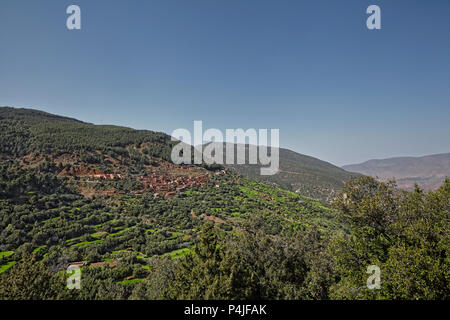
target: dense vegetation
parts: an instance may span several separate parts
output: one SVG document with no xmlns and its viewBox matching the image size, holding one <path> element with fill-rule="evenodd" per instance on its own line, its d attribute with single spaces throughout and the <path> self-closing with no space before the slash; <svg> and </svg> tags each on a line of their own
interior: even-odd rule
<svg viewBox="0 0 450 320">
<path fill-rule="evenodd" d="M 66 153 L 89 151 L 99 151 L 103 154 L 118 155 L 128 155 L 128 151 L 124 148 L 132 144 L 139 146 L 145 142 L 152 144 L 152 148 L 147 151 L 158 158 L 170 159 L 171 146 L 170 137 L 165 134 L 144 130 L 136 130 L 129 128 L 114 126 L 102 126 L 85 123 L 74 119 L 52 115 L 41 111 L 25 109 L 16 109 L 5 107 L 0 107 L 0 129 L 2 133 L 0 137 L 0 153 L 3 157 L 8 156 L 18 157 L 33 153 L 60 155 Z"/>
<path fill-rule="evenodd" d="M 318 201 L 278 187 L 249 179 L 220 168 L 176 166 L 166 160 L 171 145 L 166 135 L 111 126 L 97 126 L 36 111 L 0 108 L 0 126 L 7 135 L 1 135 L 0 164 L 0 299 L 394 299 L 449 299 L 449 257 L 450 179 L 436 192 L 425 193 L 418 189 L 411 193 L 397 191 L 394 184 L 381 183 L 366 177 L 348 182 L 336 197 L 331 209 Z M 205 176 L 206 181 L 169 193 L 145 186 L 141 177 L 151 174 L 171 178 Z M 82 265 L 81 290 L 66 289 L 66 268 L 72 264 Z M 368 265 L 378 265 L 381 271 L 381 290 L 369 290 L 366 286 Z M 116 173 L 113 178 L 98 178 L 98 172 Z"/>
</svg>

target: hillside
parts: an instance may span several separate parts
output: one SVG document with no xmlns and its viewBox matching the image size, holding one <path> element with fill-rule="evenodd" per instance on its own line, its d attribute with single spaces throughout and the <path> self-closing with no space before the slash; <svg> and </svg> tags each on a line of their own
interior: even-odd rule
<svg viewBox="0 0 450 320">
<path fill-rule="evenodd" d="M 0 300 L 47 299 L 85 300 L 164 299 L 292 300 L 323 299 L 448 299 L 448 259 L 450 179 L 435 193 L 397 193 L 392 187 L 365 176 L 347 183 L 331 208 L 309 197 L 237 174 L 235 170 L 207 165 L 175 165 L 169 159 L 172 143 L 166 134 L 115 126 L 99 126 L 34 110 L 0 108 L 0 281 Z M 319 183 L 322 195 L 350 174 L 323 161 L 280 149 L 282 159 L 280 181 L 299 181 L 296 174 L 302 176 L 300 183 L 306 187 Z M 366 289 L 367 269 L 375 261 L 383 271 L 383 282 L 390 284 L 379 290 Z M 75 274 L 67 268 L 80 268 L 80 288 L 69 291 L 69 281 Z M 331 171 L 334 179 L 326 178 Z"/>
<path fill-rule="evenodd" d="M 56 270 L 63 270 L 69 263 L 79 262 L 86 266 L 114 266 L 114 281 L 125 284 L 139 282 L 150 275 L 149 259 L 157 257 L 175 258 L 187 254 L 196 245 L 201 228 L 205 223 L 212 223 L 224 235 L 241 234 L 244 223 L 257 216 L 262 219 L 262 230 L 267 234 L 287 236 L 297 230 L 309 230 L 313 228 L 327 233 L 342 229 L 336 219 L 335 212 L 312 199 L 272 186 L 247 179 L 227 170 L 208 170 L 203 166 L 173 164 L 169 159 L 172 143 L 166 134 L 115 126 L 95 125 L 34 110 L 6 108 L 0 108 L 0 214 L 0 273 L 4 272 L 20 260 L 23 252 L 31 251 Z"/>
<path fill-rule="evenodd" d="M 411 190 L 416 182 L 422 188 L 426 190 L 435 190 L 444 182 L 445 178 L 450 176 L 450 152 L 443 154 L 438 154 L 419 157 L 400 157 L 377 160 L 370 160 L 363 163 L 343 166 L 343 169 L 371 176 L 376 177 L 382 181 L 386 181 L 390 179 L 396 179 L 397 183 L 400 188 Z"/>
<path fill-rule="evenodd" d="M 260 173 L 260 165 L 252 165 L 248 164 L 240 165 L 225 165 L 242 175 L 260 181 L 273 184 L 285 189 L 326 202 L 331 201 L 343 187 L 345 182 L 350 180 L 353 177 L 359 177 L 359 174 L 346 171 L 329 163 L 313 157 L 297 153 L 287 149 L 279 148 L 279 154 L 280 160 L 278 173 L 271 176 L 262 176 Z M 248 145 L 245 149 L 248 150 Z"/>
<path fill-rule="evenodd" d="M 0 139 L 0 159 L 4 159 L 44 154 L 67 158 L 69 154 L 75 154 L 83 158 L 90 158 L 91 165 L 97 165 L 107 173 L 119 172 L 117 165 L 118 158 L 122 163 L 122 169 L 136 174 L 143 165 L 150 165 L 151 161 L 158 163 L 161 159 L 165 160 L 163 167 L 168 164 L 173 143 L 168 135 L 145 130 L 136 130 L 119 126 L 97 125 L 86 123 L 70 118 L 50 114 L 37 110 L 6 108 L 0 108 L 0 128 L 2 132 Z M 226 167 L 231 168 L 243 176 L 260 181 L 274 184 L 285 189 L 326 202 L 330 201 L 342 188 L 343 184 L 353 176 L 358 176 L 324 161 L 285 149 L 280 149 L 280 171 L 274 176 L 261 176 L 258 165 L 231 165 Z M 66 164 L 67 160 L 59 159 L 60 164 Z M 142 160 L 140 165 L 138 157 Z"/>
</svg>

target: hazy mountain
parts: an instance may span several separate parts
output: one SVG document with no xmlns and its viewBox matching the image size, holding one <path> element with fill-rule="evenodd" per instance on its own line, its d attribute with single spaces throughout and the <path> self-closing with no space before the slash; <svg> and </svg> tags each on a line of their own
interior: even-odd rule
<svg viewBox="0 0 450 320">
<path fill-rule="evenodd" d="M 405 189 L 409 189 L 413 188 L 415 183 L 427 190 L 435 189 L 441 185 L 446 177 L 450 176 L 450 152 L 443 154 L 438 154 L 419 157 L 400 157 L 377 160 L 370 160 L 363 163 L 343 166 L 343 169 L 379 178 L 380 180 L 385 181 L 391 179 L 396 179 L 399 187 Z"/>
</svg>

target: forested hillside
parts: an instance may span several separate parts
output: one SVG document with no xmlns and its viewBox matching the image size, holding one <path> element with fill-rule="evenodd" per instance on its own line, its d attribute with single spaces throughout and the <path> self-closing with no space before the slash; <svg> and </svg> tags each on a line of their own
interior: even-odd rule
<svg viewBox="0 0 450 320">
<path fill-rule="evenodd" d="M 331 201 L 342 189 L 345 183 L 352 178 L 362 176 L 358 173 L 354 173 L 346 171 L 325 161 L 289 150 L 281 148 L 279 150 L 279 171 L 274 175 L 261 176 L 260 171 L 260 165 L 252 165 L 248 164 L 242 165 L 229 165 L 226 166 L 247 177 L 268 183 L 274 184 L 285 189 L 318 199 L 326 203 Z"/>
<path fill-rule="evenodd" d="M 114 126 L 98 126 L 33 110 L 0 108 L 0 299 L 343 299 L 395 298 L 402 299 L 446 299 L 449 295 L 449 245 L 450 179 L 437 191 L 427 194 L 418 189 L 411 193 L 399 192 L 394 187 L 366 177 L 348 182 L 329 208 L 316 200 L 279 187 L 250 179 L 218 166 L 173 165 L 169 159 L 172 143 L 166 134 Z M 382 290 L 366 289 L 367 265 L 378 265 L 382 271 Z M 81 290 L 66 289 L 66 268 L 71 265 L 81 266 Z"/>
</svg>

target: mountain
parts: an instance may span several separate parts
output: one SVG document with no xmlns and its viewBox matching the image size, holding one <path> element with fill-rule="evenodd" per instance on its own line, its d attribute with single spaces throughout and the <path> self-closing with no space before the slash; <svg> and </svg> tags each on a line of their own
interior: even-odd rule
<svg viewBox="0 0 450 320">
<path fill-rule="evenodd" d="M 129 164 L 121 168 L 115 158 L 130 155 L 138 158 L 142 157 L 148 166 L 150 160 L 158 164 L 162 158 L 165 162 L 164 166 L 168 165 L 172 148 L 174 144 L 168 135 L 163 133 L 144 130 L 136 130 L 124 127 L 107 125 L 96 125 L 65 117 L 54 115 L 37 110 L 2 107 L 0 111 L 0 128 L 2 132 L 0 139 L 0 158 L 17 157 L 41 153 L 50 156 L 68 157 L 67 153 L 75 153 L 82 157 L 99 158 L 111 157 L 110 162 L 117 164 L 112 167 L 104 163 L 95 163 L 104 166 L 103 171 L 110 173 L 118 173 L 122 170 L 134 172 L 137 167 Z M 260 181 L 274 184 L 282 188 L 310 197 L 325 201 L 331 200 L 342 187 L 345 181 L 358 174 L 350 173 L 327 162 L 285 149 L 279 149 L 280 163 L 278 173 L 272 176 L 261 176 L 258 165 L 226 165 L 243 176 Z"/>
<path fill-rule="evenodd" d="M 295 152 L 284 148 L 279 148 L 279 171 L 274 175 L 261 175 L 260 170 L 261 166 L 248 164 L 248 160 L 246 164 L 234 165 L 225 165 L 225 167 L 232 169 L 244 176 L 260 181 L 277 185 L 282 188 L 326 202 L 332 200 L 344 185 L 344 183 L 354 177 L 359 177 L 360 174 L 347 171 L 322 160 Z M 248 145 L 246 145 L 246 159 L 248 159 Z"/>
<path fill-rule="evenodd" d="M 343 169 L 371 176 L 376 177 L 382 181 L 386 181 L 390 179 L 396 179 L 398 187 L 409 190 L 413 188 L 415 183 L 425 190 L 435 190 L 444 182 L 445 178 L 450 176 L 450 153 L 445 153 L 418 157 L 400 157 L 377 160 L 370 160 L 363 163 L 343 166 Z"/>
<path fill-rule="evenodd" d="M 266 176 L 268 183 L 262 182 L 258 166 L 224 168 L 219 165 L 177 165 L 170 160 L 174 143 L 167 134 L 116 126 L 96 125 L 35 110 L 0 108 L 0 299 L 58 299 L 75 300 L 158 299 L 296 300 L 319 299 L 448 299 L 448 247 L 450 179 L 435 193 L 415 193 L 409 198 L 368 176 L 347 184 L 345 196 L 335 197 L 334 209 L 312 198 L 281 188 L 277 184 L 324 196 L 326 190 L 335 191 L 351 174 L 328 163 L 280 148 L 281 170 L 274 176 Z M 378 263 L 389 286 L 376 292 L 361 286 L 367 276 L 365 266 Z M 239 170 L 254 179 L 237 174 Z M 417 282 L 418 286 L 407 286 Z"/>
<path fill-rule="evenodd" d="M 249 219 L 258 217 L 263 219 L 258 228 L 268 235 L 286 237 L 295 230 L 322 230 L 325 234 L 342 229 L 334 211 L 315 200 L 278 187 L 264 184 L 241 176 L 232 171 L 219 167 L 212 169 L 205 165 L 176 165 L 169 160 L 174 142 L 164 133 L 107 125 L 96 125 L 35 110 L 0 107 L 0 264 L 0 275 L 22 259 L 22 252 L 32 252 L 55 270 L 60 270 L 75 262 L 88 266 L 100 266 L 109 265 L 114 268 L 111 275 L 101 278 L 112 278 L 116 283 L 127 284 L 141 281 L 150 275 L 149 259 L 161 257 L 177 258 L 191 251 L 198 242 L 202 227 L 209 222 L 224 236 L 240 235 Z M 89 276 L 89 268 L 84 275 Z"/>
</svg>

